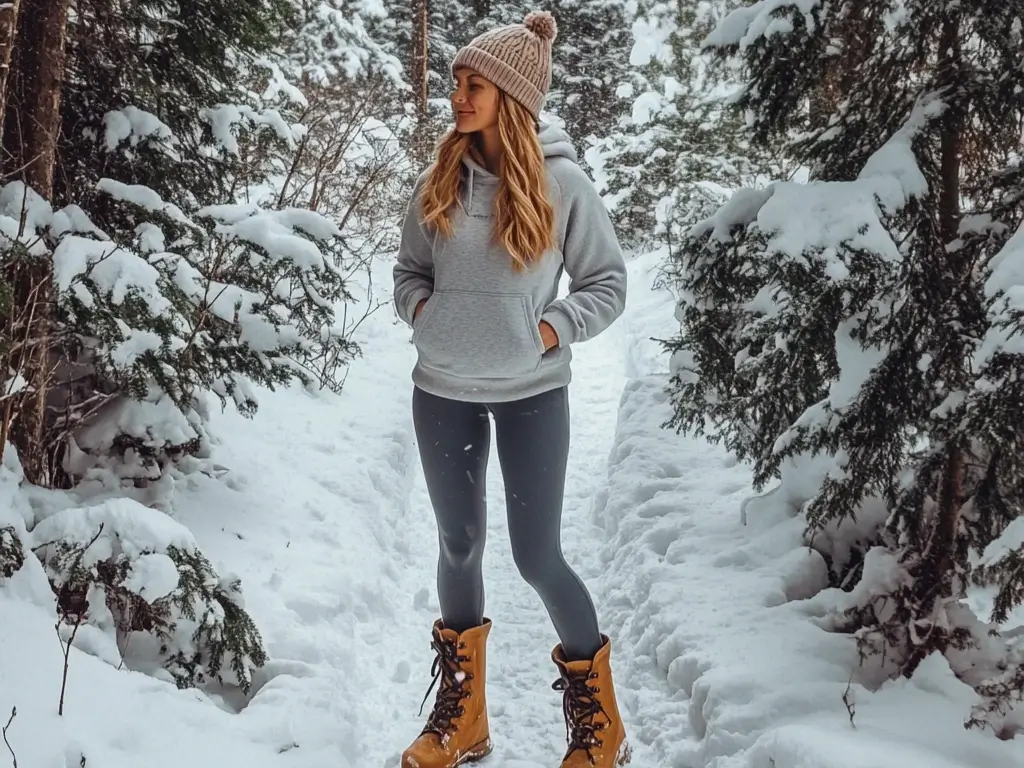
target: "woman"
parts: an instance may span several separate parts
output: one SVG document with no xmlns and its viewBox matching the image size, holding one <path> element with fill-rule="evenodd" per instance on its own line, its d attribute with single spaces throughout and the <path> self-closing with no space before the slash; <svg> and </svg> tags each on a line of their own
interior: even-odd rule
<svg viewBox="0 0 1024 768">
<path fill-rule="evenodd" d="M 561 642 L 551 654 L 560 676 L 553 687 L 562 691 L 569 743 L 562 768 L 625 765 L 630 755 L 615 699 L 609 663 L 610 647 L 585 586 L 565 562 L 560 546 L 560 524 L 569 438 L 570 345 L 588 340 L 608 327 L 623 311 L 626 283 L 625 264 L 608 215 L 565 134 L 550 126 L 539 131 L 539 112 L 550 83 L 551 45 L 556 33 L 555 21 L 547 12 L 533 12 L 522 23 L 494 29 L 474 39 L 453 61 L 455 127 L 439 144 L 436 160 L 416 183 L 404 226 L 394 280 L 396 311 L 411 327 L 419 359 L 413 371 L 413 416 L 422 464 L 439 531 L 438 589 L 441 614 L 433 629 L 435 683 L 440 679 L 434 707 L 421 734 L 402 756 L 405 768 L 448 768 L 481 759 L 491 751 L 485 695 L 485 644 L 492 623 L 485 616 L 481 565 L 486 532 L 485 481 L 492 415 L 507 501 L 508 523 L 516 565 L 544 602 Z M 556 298 L 563 267 L 571 279 L 569 296 Z"/>
</svg>

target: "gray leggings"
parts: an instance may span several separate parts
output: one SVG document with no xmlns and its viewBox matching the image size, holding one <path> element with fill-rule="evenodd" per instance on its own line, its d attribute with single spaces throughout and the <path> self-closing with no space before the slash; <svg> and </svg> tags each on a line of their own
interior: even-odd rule
<svg viewBox="0 0 1024 768">
<path fill-rule="evenodd" d="M 602 644 L 595 609 L 585 586 L 566 562 L 561 551 L 560 526 L 569 440 L 568 390 L 563 387 L 522 400 L 489 404 L 472 403 L 437 397 L 414 387 L 413 417 L 426 484 L 437 522 L 439 536 L 438 593 L 444 626 L 460 632 L 480 624 L 485 614 L 482 563 L 486 534 L 486 476 L 490 439 L 490 414 L 494 416 L 497 448 L 505 490 L 509 532 L 514 559 L 521 576 L 540 594 L 569 660 L 590 659 Z"/>
</svg>

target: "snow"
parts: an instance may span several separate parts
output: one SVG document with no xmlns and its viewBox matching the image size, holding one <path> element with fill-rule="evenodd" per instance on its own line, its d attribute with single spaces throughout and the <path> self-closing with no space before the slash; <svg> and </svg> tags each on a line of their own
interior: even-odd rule
<svg viewBox="0 0 1024 768">
<path fill-rule="evenodd" d="M 699 233 L 710 229 L 714 238 L 725 241 L 731 227 L 756 220 L 758 228 L 771 236 L 766 251 L 799 260 L 806 252 L 817 252 L 828 263 L 830 277 L 841 281 L 848 273 L 834 247 L 840 243 L 876 254 L 889 261 L 899 261 L 902 255 L 882 221 L 882 216 L 899 210 L 913 197 L 923 196 L 929 189 L 911 148 L 912 140 L 945 106 L 933 95 L 917 104 L 905 124 L 869 158 L 857 179 L 851 182 L 779 182 L 764 190 L 741 190 L 709 220 L 696 226 L 693 231 Z M 805 214 L 796 218 L 791 214 L 796 209 Z"/>
<path fill-rule="evenodd" d="M 147 553 L 134 560 L 129 575 L 124 584 L 128 590 L 145 598 L 149 601 L 165 597 L 178 588 L 180 575 L 174 563 L 165 553 Z"/>
<path fill-rule="evenodd" d="M 163 201 L 153 189 L 144 185 L 127 184 L 105 177 L 98 182 L 97 188 L 117 200 L 134 204 L 148 210 L 166 215 L 174 220 L 192 227 L 196 226 L 175 204 Z"/>
<path fill-rule="evenodd" d="M 1024 312 L 1024 225 L 1021 225 L 1000 251 L 989 262 L 989 276 L 985 283 L 985 291 L 987 298 L 995 300 L 993 318 L 996 322 L 991 325 L 976 355 L 976 365 L 982 366 L 997 353 L 1024 354 L 1024 333 L 1013 325 L 1012 318 Z"/>
<path fill-rule="evenodd" d="M 703 46 L 738 46 L 741 51 L 758 42 L 762 38 L 768 38 L 776 34 L 787 34 L 794 30 L 788 14 L 794 11 L 803 15 L 808 30 L 814 30 L 816 26 L 811 12 L 823 5 L 822 0 L 758 0 L 751 5 L 740 7 L 727 14 L 703 41 Z"/>
<path fill-rule="evenodd" d="M 200 109 L 200 115 L 210 126 L 215 143 L 227 153 L 238 156 L 239 150 L 238 140 L 235 132 L 237 126 L 244 124 L 257 127 L 268 127 L 290 147 L 294 147 L 296 141 L 301 135 L 302 127 L 290 125 L 278 111 L 272 108 L 258 111 L 246 105 L 220 104 L 214 107 Z"/>
<path fill-rule="evenodd" d="M 143 139 L 155 139 L 162 143 L 172 143 L 173 137 L 171 129 L 155 115 L 134 106 L 127 106 L 119 110 L 112 110 L 103 117 L 106 129 L 105 138 L 107 151 L 114 151 L 123 141 L 128 141 L 131 146 L 135 146 Z"/>
<path fill-rule="evenodd" d="M 314 211 L 294 209 L 260 211 L 250 206 L 220 205 L 200 209 L 196 215 L 220 219 L 221 223 L 216 225 L 215 231 L 231 238 L 237 237 L 260 247 L 274 260 L 285 259 L 290 260 L 303 271 L 326 267 L 326 261 L 321 251 L 312 241 L 295 234 L 294 229 L 299 228 L 320 239 L 328 239 L 342 235 L 340 229 L 332 222 Z"/>
<path fill-rule="evenodd" d="M 35 557 L 0 588 L 0 722 L 17 706 L 7 737 L 20 765 L 34 768 L 79 766 L 177 768 L 188 762 L 214 767 L 391 768 L 422 725 L 418 705 L 430 681 L 429 625 L 436 616 L 436 535 L 411 425 L 409 372 L 415 355 L 404 326 L 382 310 L 358 327 L 365 355 L 354 362 L 340 396 L 297 388 L 258 392 L 262 408 L 251 421 L 230 410 L 210 413 L 213 450 L 224 471 L 174 475 L 167 509 L 156 510 L 106 491 L 90 500 L 22 489 L 10 448 L 0 469 L 0 527 L 9 525 L 32 546 L 60 533 L 88 543 L 104 523 L 94 556 L 120 548 L 138 555 L 126 582 L 145 595 L 167 594 L 177 581 L 165 556 L 168 543 L 201 549 L 225 582 L 239 579 L 243 599 L 262 634 L 270 661 L 256 673 L 249 698 L 232 689 L 187 690 L 119 663 L 118 650 L 88 631 L 77 636 L 69 657 L 64 717 L 56 716 L 65 659 L 54 630 L 53 597 Z M 612 329 L 577 349 L 571 391 L 573 439 L 565 502 L 564 551 L 593 592 L 604 629 L 613 637 L 613 666 L 637 768 L 978 768 L 1024 764 L 1024 743 L 961 727 L 977 698 L 940 656 L 927 659 L 910 680 L 882 682 L 860 667 L 851 637 L 830 631 L 830 617 L 860 595 L 828 589 L 823 559 L 802 543 L 799 482 L 816 489 L 815 473 L 834 471 L 831 460 L 786 465 L 786 483 L 752 498 L 749 469 L 716 447 L 666 431 L 668 360 L 655 340 L 673 325 L 674 299 L 654 285 L 660 253 L 631 260 L 628 309 Z M 495 621 L 489 653 L 488 696 L 496 749 L 485 768 L 542 768 L 558 763 L 565 733 L 549 653 L 557 638 L 536 595 L 517 575 L 508 542 L 500 477 L 494 460 L 488 486 L 491 514 L 485 573 L 489 616 Z M 860 590 L 872 590 L 903 576 L 898 563 L 872 551 Z M 391 265 L 381 259 L 371 282 L 386 294 Z M 125 410 L 126 424 L 148 420 Z"/>
<path fill-rule="evenodd" d="M 58 290 L 66 291 L 85 274 L 96 283 L 101 293 L 110 294 L 113 303 L 120 304 L 130 295 L 144 299 L 150 311 L 155 315 L 159 315 L 171 309 L 170 303 L 158 288 L 159 273 L 153 266 L 135 254 L 113 243 L 75 235 L 65 235 L 56 246 L 53 253 L 54 277 Z M 86 303 L 92 303 L 86 292 L 80 293 Z"/>
</svg>

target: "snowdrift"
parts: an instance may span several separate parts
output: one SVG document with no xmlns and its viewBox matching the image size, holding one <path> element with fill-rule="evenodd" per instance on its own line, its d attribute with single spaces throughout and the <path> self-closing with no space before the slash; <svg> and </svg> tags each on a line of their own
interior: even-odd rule
<svg viewBox="0 0 1024 768">
<path fill-rule="evenodd" d="M 594 521 L 608 537 L 602 551 L 606 577 L 600 607 L 603 622 L 615 633 L 618 678 L 624 681 L 623 697 L 633 737 L 649 745 L 653 765 L 671 768 L 979 768 L 1024 765 L 1024 742 L 998 740 L 990 732 L 966 731 L 962 726 L 978 696 L 957 679 L 942 656 L 929 657 L 911 680 L 865 681 L 851 637 L 825 631 L 815 621 L 849 600 L 845 593 L 827 588 L 826 568 L 819 555 L 802 544 L 803 524 L 785 497 L 769 493 L 751 499 L 750 472 L 721 449 L 661 428 L 672 412 L 666 395 L 667 365 L 651 338 L 671 327 L 671 301 L 666 293 L 635 291 L 630 309 L 632 377 L 623 395 L 607 482 L 594 504 Z M 644 264 L 634 264 L 638 279 Z"/>
</svg>

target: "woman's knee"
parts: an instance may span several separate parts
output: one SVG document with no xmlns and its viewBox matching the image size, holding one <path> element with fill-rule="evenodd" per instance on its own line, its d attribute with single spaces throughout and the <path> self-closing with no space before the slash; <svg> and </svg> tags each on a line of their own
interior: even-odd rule
<svg viewBox="0 0 1024 768">
<path fill-rule="evenodd" d="M 521 577 L 533 587 L 542 589 L 545 584 L 560 577 L 563 570 L 568 574 L 568 568 L 559 551 L 525 543 L 518 546 L 513 546 L 513 558 Z"/>
<path fill-rule="evenodd" d="M 479 563 L 482 559 L 485 532 L 475 525 L 462 525 L 449 530 L 442 530 L 440 534 L 440 547 L 441 555 L 450 568 L 457 570 L 463 570 L 474 566 Z"/>
</svg>

